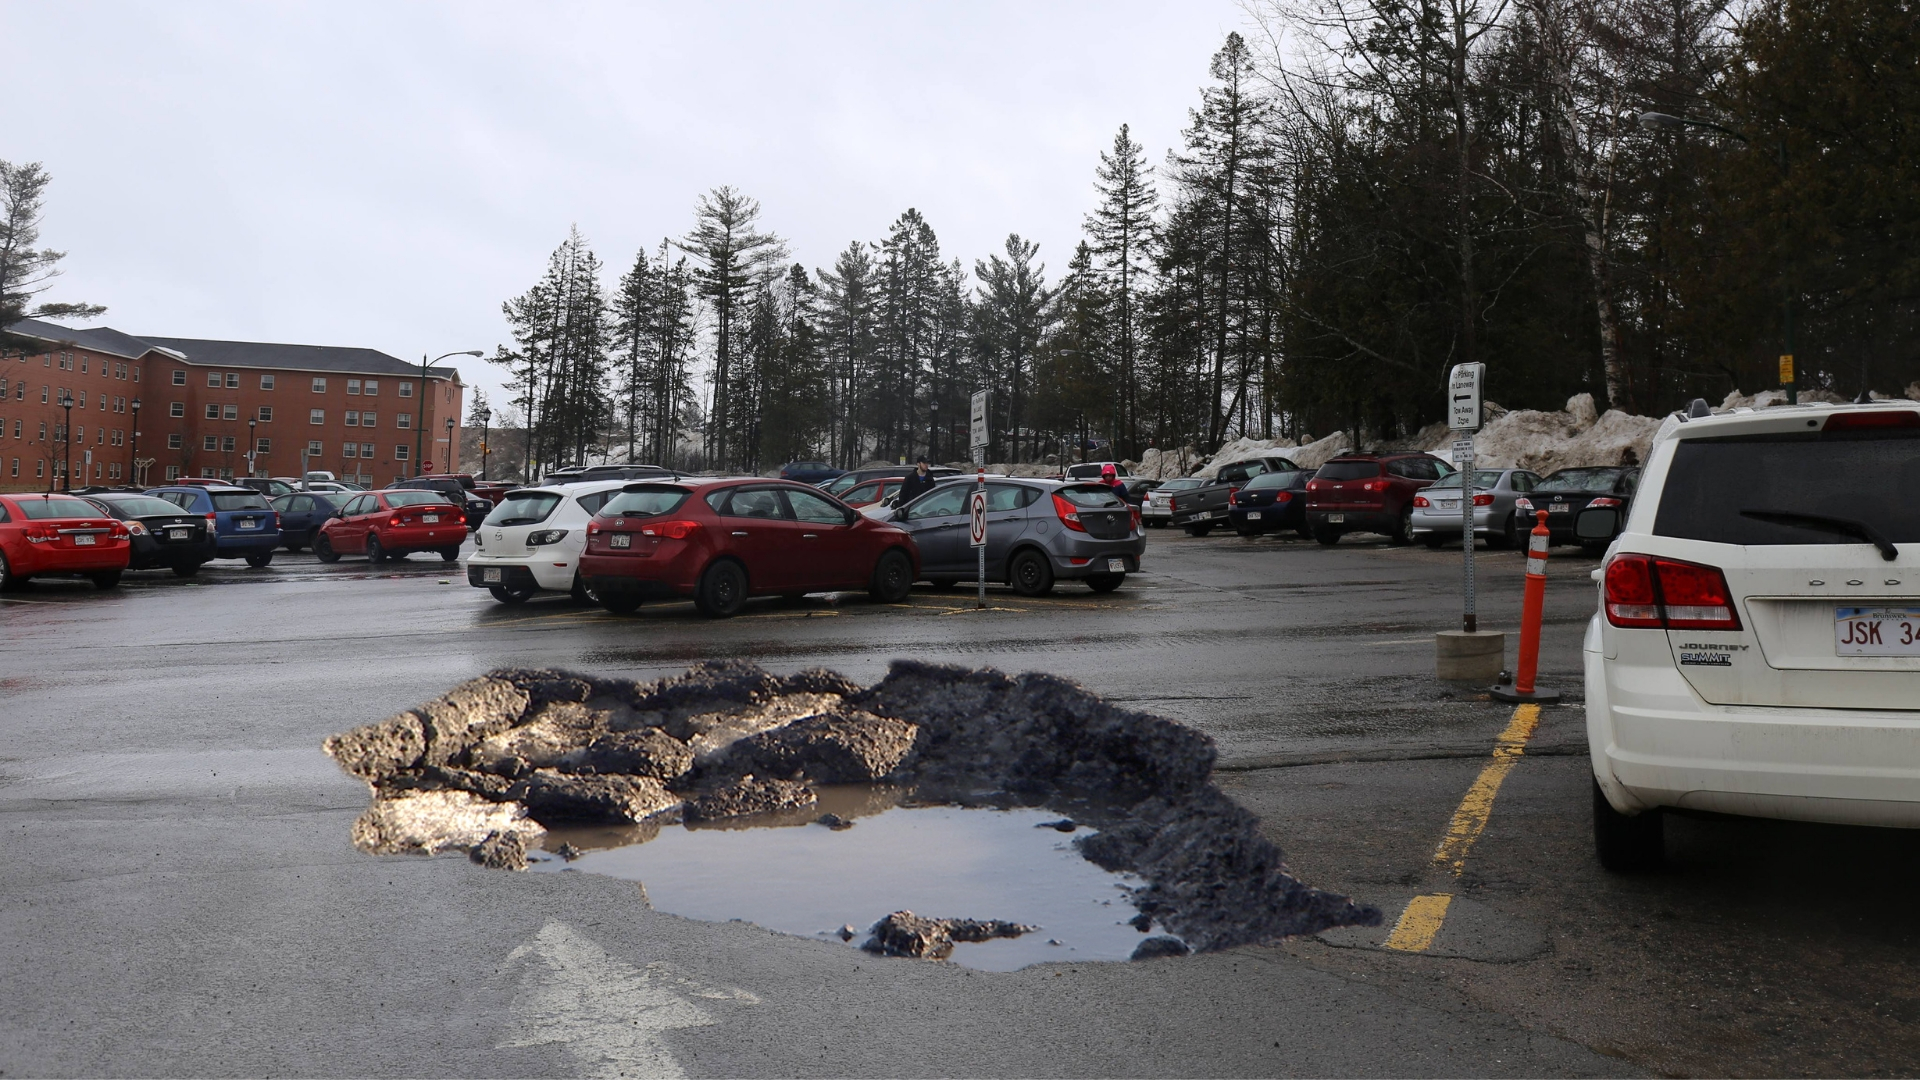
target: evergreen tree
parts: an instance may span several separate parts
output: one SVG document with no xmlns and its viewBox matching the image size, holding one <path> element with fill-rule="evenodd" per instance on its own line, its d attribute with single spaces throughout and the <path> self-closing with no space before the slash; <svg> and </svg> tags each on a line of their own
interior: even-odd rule
<svg viewBox="0 0 1920 1080">
<path fill-rule="evenodd" d="M 29 315 L 40 318 L 95 318 L 107 311 L 104 306 L 81 303 L 43 303 L 28 309 L 34 297 L 45 291 L 60 273 L 58 265 L 66 253 L 47 249 L 36 249 L 43 212 L 44 192 L 52 178 L 40 163 L 14 164 L 0 159 L 0 331 Z"/>
<path fill-rule="evenodd" d="M 745 412 L 752 408 L 751 373 L 737 370 L 735 360 L 743 343 L 743 315 L 755 293 L 787 255 L 785 245 L 777 236 L 757 230 L 759 203 L 724 185 L 699 198 L 694 229 L 678 245 L 697 261 L 694 277 L 699 295 L 706 301 L 713 316 L 712 404 L 708 419 L 708 458 L 713 463 L 737 464 L 740 459 L 736 442 Z"/>
<path fill-rule="evenodd" d="M 864 458 L 863 429 L 857 420 L 866 410 L 867 381 L 874 370 L 877 353 L 876 296 L 878 289 L 874 265 L 867 246 L 857 241 L 849 244 L 836 260 L 834 270 L 818 272 L 821 285 L 819 336 L 828 374 L 832 418 L 828 440 L 829 459 L 841 468 L 855 468 Z"/>
<path fill-rule="evenodd" d="M 1157 194 L 1153 187 L 1143 148 L 1131 139 L 1128 125 L 1121 125 L 1110 152 L 1102 152 L 1095 185 L 1102 200 L 1085 224 L 1105 280 L 1104 291 L 1115 307 L 1110 318 L 1117 364 L 1111 375 L 1119 411 L 1112 432 L 1119 453 L 1131 456 L 1140 453 L 1139 358 L 1141 345 L 1140 298 L 1149 281 Z"/>
<path fill-rule="evenodd" d="M 1031 441 L 1023 438 L 1023 426 L 1027 421 L 1033 362 L 1052 318 L 1043 265 L 1035 263 L 1039 246 L 1010 233 L 1005 243 L 1005 259 L 996 254 L 976 264 L 975 273 L 980 282 L 975 310 L 975 339 L 987 388 L 998 391 L 990 402 L 989 416 L 1004 416 L 1011 436 L 1004 461 L 1020 461 L 1023 450 L 1032 453 Z"/>
</svg>

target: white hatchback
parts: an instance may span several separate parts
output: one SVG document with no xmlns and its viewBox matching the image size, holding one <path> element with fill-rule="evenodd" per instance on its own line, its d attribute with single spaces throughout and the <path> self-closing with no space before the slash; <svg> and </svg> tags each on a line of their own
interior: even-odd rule
<svg viewBox="0 0 1920 1080">
<path fill-rule="evenodd" d="M 1858 825 L 1920 827 L 1920 405 L 1892 402 L 1857 406 L 1783 406 L 1666 422 L 1654 443 L 1636 499 L 1596 578 L 1601 602 L 1584 639 L 1585 684 L 1597 852 L 1610 870 L 1656 865 L 1663 855 L 1663 808 Z M 1579 522 L 1583 534 L 1604 536 L 1614 511 L 1598 510 Z"/>
<path fill-rule="evenodd" d="M 475 549 L 465 565 L 470 586 L 488 589 L 496 600 L 510 604 L 522 603 L 540 591 L 571 593 L 577 600 L 588 598 L 578 575 L 578 563 L 585 546 L 587 525 L 599 508 L 629 481 L 615 480 L 541 486 L 512 490 L 474 532 Z"/>
</svg>

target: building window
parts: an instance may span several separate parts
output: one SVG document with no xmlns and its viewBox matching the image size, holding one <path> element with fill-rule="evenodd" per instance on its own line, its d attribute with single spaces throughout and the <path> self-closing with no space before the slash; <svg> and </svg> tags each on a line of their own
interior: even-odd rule
<svg viewBox="0 0 1920 1080">
<path fill-rule="evenodd" d="M 48 435 L 46 422 L 42 421 L 39 425 L 39 432 L 38 437 L 40 441 L 45 441 Z"/>
<path fill-rule="evenodd" d="M 271 406 L 258 406 L 257 419 L 261 422 L 271 422 L 273 418 Z"/>
<path fill-rule="evenodd" d="M 169 481 L 173 481 L 178 479 L 181 471 L 179 466 L 169 465 L 165 471 L 165 479 Z"/>
<path fill-rule="evenodd" d="M 359 426 L 359 415 L 358 411 L 350 410 L 346 410 L 344 421 L 345 425 L 350 427 Z"/>
<path fill-rule="evenodd" d="M 268 374 L 264 374 L 260 376 L 260 390 L 271 390 L 275 389 L 275 376 Z"/>
<path fill-rule="evenodd" d="M 218 447 L 218 437 L 213 435 L 207 435 L 203 437 L 203 451 L 215 451 Z"/>
<path fill-rule="evenodd" d="M 181 449 L 183 446 L 183 436 L 179 433 L 170 433 L 167 437 L 167 447 L 170 449 Z"/>
<path fill-rule="evenodd" d="M 184 403 L 176 401 L 169 404 L 169 416 L 175 418 L 183 418 L 185 414 L 185 410 Z"/>
<path fill-rule="evenodd" d="M 85 439 L 84 434 L 84 425 L 75 426 L 74 433 L 74 437 L 71 441 L 79 443 L 84 443 Z"/>
<path fill-rule="evenodd" d="M 349 379 L 347 382 L 346 393 L 350 395 L 359 395 L 361 387 L 361 381 L 358 379 Z"/>
<path fill-rule="evenodd" d="M 49 387 L 43 384 L 40 398 L 42 404 L 49 403 Z"/>
<path fill-rule="evenodd" d="M 108 479 L 121 479 L 121 471 L 122 467 L 119 462 L 109 463 L 108 470 Z"/>
<path fill-rule="evenodd" d="M 358 444 L 350 442 L 343 445 L 343 457 L 350 458 L 354 458 L 357 456 Z"/>
<path fill-rule="evenodd" d="M 256 442 L 255 451 L 258 454 L 265 454 L 270 453 L 271 447 L 270 439 L 266 438 L 257 438 Z"/>
<path fill-rule="evenodd" d="M 231 453 L 236 449 L 236 437 L 232 436 L 225 436 L 221 438 L 220 450 Z"/>
<path fill-rule="evenodd" d="M 46 463 L 44 459 L 39 459 L 36 463 L 35 477 L 39 478 L 44 476 Z"/>
<path fill-rule="evenodd" d="M 361 416 L 361 426 L 367 428 L 371 428 L 376 426 L 377 414 L 372 411 L 362 411 Z"/>
<path fill-rule="evenodd" d="M 225 374 L 225 388 L 238 389 L 241 381 L 238 372 L 230 372 Z"/>
<path fill-rule="evenodd" d="M 215 403 L 210 403 L 205 406 L 205 418 L 211 420 L 218 420 L 220 417 L 220 406 Z"/>
<path fill-rule="evenodd" d="M 16 457 L 12 459 L 11 470 L 11 476 L 18 478 L 20 474 L 20 459 Z"/>
<path fill-rule="evenodd" d="M 113 399 L 113 411 L 116 413 L 124 413 L 126 410 L 126 399 L 122 397 L 116 396 Z"/>
<path fill-rule="evenodd" d="M 212 466 L 204 466 L 201 470 L 201 478 L 218 478 L 218 470 Z"/>
<path fill-rule="evenodd" d="M 316 409 L 310 411 L 310 424 L 317 425 L 323 424 L 325 415 L 324 410 Z"/>
<path fill-rule="evenodd" d="M 410 447 L 404 444 L 399 444 L 395 446 L 394 455 L 394 459 L 398 461 L 405 461 L 409 459 Z"/>
<path fill-rule="evenodd" d="M 308 456 L 313 457 L 319 457 L 323 455 L 323 444 L 318 440 L 314 440 L 309 442 L 307 446 Z"/>
<path fill-rule="evenodd" d="M 376 396 L 378 391 L 378 380 L 372 379 L 366 379 L 363 383 L 363 394 L 366 396 Z"/>
<path fill-rule="evenodd" d="M 227 404 L 222 407 L 222 419 L 231 421 L 238 419 L 238 406 L 235 404 Z"/>
<path fill-rule="evenodd" d="M 213 388 L 217 388 L 221 386 L 222 381 L 220 372 L 211 371 L 207 373 L 207 385 Z"/>
<path fill-rule="evenodd" d="M 312 392 L 317 393 L 324 393 L 326 390 L 326 379 L 317 377 L 312 379 Z"/>
<path fill-rule="evenodd" d="M 361 457 L 367 459 L 371 459 L 375 457 L 375 444 L 363 443 L 361 446 Z"/>
<path fill-rule="evenodd" d="M 115 447 L 124 445 L 124 429 L 114 429 L 112 433 L 112 445 L 117 446 Z"/>
<path fill-rule="evenodd" d="M 140 381 L 140 369 L 137 367 L 133 367 L 131 373 L 132 381 L 136 383 Z"/>
<path fill-rule="evenodd" d="M 412 414 L 403 412 L 397 414 L 395 419 L 396 427 L 402 429 L 411 429 Z"/>
<path fill-rule="evenodd" d="M 128 378 L 128 368 L 126 364 L 116 364 L 115 371 L 115 378 L 123 381 Z"/>
<path fill-rule="evenodd" d="M 398 395 L 403 398 L 413 397 L 413 384 L 408 382 L 401 382 L 398 386 Z"/>
</svg>

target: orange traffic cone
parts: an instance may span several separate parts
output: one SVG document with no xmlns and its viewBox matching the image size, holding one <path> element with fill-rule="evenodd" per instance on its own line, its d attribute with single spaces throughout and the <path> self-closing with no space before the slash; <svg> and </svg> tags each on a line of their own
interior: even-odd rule
<svg viewBox="0 0 1920 1080">
<path fill-rule="evenodd" d="M 1556 703 L 1561 697 L 1557 691 L 1539 689 L 1535 686 L 1543 617 L 1545 574 L 1550 535 L 1546 524 L 1548 511 L 1536 511 L 1537 524 L 1530 534 L 1521 629 L 1518 645 L 1517 674 L 1512 684 L 1497 685 L 1489 689 L 1493 699 L 1510 702 Z"/>
</svg>

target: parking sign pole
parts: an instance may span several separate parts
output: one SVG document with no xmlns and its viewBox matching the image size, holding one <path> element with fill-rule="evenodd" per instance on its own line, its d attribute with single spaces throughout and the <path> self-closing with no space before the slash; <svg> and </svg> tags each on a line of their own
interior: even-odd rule
<svg viewBox="0 0 1920 1080">
<path fill-rule="evenodd" d="M 1472 435 L 1482 427 L 1484 365 L 1479 363 L 1455 365 L 1450 372 L 1448 385 L 1449 427 L 1461 436 L 1453 443 L 1453 458 L 1461 474 L 1460 497 L 1463 532 L 1463 632 L 1477 633 L 1477 598 L 1474 558 L 1475 542 L 1473 492 L 1474 454 Z"/>
<path fill-rule="evenodd" d="M 1468 632 L 1477 631 L 1477 595 L 1475 573 L 1473 484 L 1474 460 L 1472 439 L 1457 440 L 1454 447 L 1456 465 L 1462 471 L 1461 498 L 1463 533 L 1463 586 L 1464 592 L 1463 629 Z"/>
<path fill-rule="evenodd" d="M 988 395 L 984 389 L 973 394 L 971 399 L 970 436 L 977 471 L 976 496 L 984 496 L 986 454 L 988 441 L 987 406 Z M 986 546 L 983 526 L 977 551 L 977 563 L 976 584 L 978 609 L 985 610 Z"/>
</svg>

